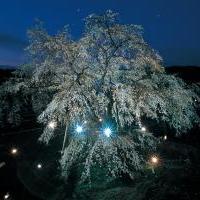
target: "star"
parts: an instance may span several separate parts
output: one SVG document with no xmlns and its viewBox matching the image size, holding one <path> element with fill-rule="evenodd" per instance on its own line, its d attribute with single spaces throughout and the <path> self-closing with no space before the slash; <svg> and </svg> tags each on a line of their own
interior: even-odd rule
<svg viewBox="0 0 200 200">
<path fill-rule="evenodd" d="M 156 17 L 159 18 L 162 16 L 159 14 L 157 14 Z"/>
</svg>

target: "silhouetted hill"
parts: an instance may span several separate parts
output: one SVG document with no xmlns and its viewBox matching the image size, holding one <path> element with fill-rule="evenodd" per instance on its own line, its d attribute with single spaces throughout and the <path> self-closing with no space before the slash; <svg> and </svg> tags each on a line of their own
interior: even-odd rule
<svg viewBox="0 0 200 200">
<path fill-rule="evenodd" d="M 165 68 L 167 73 L 172 74 L 174 74 L 183 79 L 187 82 L 190 83 L 200 82 L 200 67 L 196 66 L 170 66 Z M 16 67 L 10 66 L 4 66 L 0 65 L 0 84 L 5 81 L 10 77 L 12 76 L 12 72 L 16 69 Z"/>
<path fill-rule="evenodd" d="M 196 66 L 170 66 L 165 68 L 167 73 L 172 74 L 177 74 L 177 76 L 178 76 L 184 80 L 189 83 L 196 82 L 200 82 L 200 67 Z"/>
<path fill-rule="evenodd" d="M 0 71 L 1 69 L 6 70 L 15 70 L 16 68 L 16 66 L 4 65 L 0 65 Z"/>
<path fill-rule="evenodd" d="M 12 76 L 12 72 L 16 69 L 1 69 L 0 67 L 0 85 L 7 80 Z"/>
</svg>

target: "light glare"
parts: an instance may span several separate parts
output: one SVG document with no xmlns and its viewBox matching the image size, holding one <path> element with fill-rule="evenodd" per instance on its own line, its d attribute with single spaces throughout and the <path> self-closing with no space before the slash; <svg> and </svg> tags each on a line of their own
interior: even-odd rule
<svg viewBox="0 0 200 200">
<path fill-rule="evenodd" d="M 18 149 L 16 148 L 12 148 L 11 150 L 11 154 L 15 155 L 16 154 L 18 153 Z"/>
<path fill-rule="evenodd" d="M 9 193 L 8 193 L 4 195 L 4 199 L 8 199 L 10 197 Z"/>
<path fill-rule="evenodd" d="M 142 131 L 146 131 L 146 128 L 144 127 L 141 128 Z"/>
<path fill-rule="evenodd" d="M 153 164 L 157 164 L 159 160 L 158 157 L 154 156 L 152 156 L 151 161 Z"/>
<path fill-rule="evenodd" d="M 42 164 L 38 163 L 37 166 L 38 169 L 41 169 L 42 168 Z"/>
<path fill-rule="evenodd" d="M 76 132 L 79 133 L 81 133 L 83 130 L 82 126 L 77 125 L 79 126 L 76 127 Z"/>
<path fill-rule="evenodd" d="M 48 127 L 54 129 L 56 126 L 57 125 L 55 121 L 51 121 L 50 123 L 49 121 Z"/>
<path fill-rule="evenodd" d="M 104 130 L 104 134 L 108 137 L 110 137 L 110 136 L 112 132 L 110 128 L 105 128 Z"/>
</svg>

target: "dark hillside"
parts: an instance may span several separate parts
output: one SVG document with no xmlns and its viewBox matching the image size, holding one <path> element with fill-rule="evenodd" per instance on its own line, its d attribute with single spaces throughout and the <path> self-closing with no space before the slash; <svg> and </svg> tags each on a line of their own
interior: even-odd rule
<svg viewBox="0 0 200 200">
<path fill-rule="evenodd" d="M 175 74 L 184 80 L 189 83 L 193 83 L 200 82 L 200 67 L 196 66 L 169 66 L 171 67 L 166 67 L 166 72 L 170 74 Z"/>
<path fill-rule="evenodd" d="M 193 83 L 200 82 L 200 67 L 196 66 L 170 66 L 165 68 L 167 73 L 172 74 L 174 74 L 178 76 L 184 80 L 189 83 Z M 9 68 L 1 68 L 0 66 L 0 84 L 5 81 L 10 77 L 12 76 L 12 72 L 16 70 L 13 68 L 7 67 Z"/>
<path fill-rule="evenodd" d="M 12 76 L 12 72 L 16 70 L 14 69 L 1 69 L 0 67 L 0 85 L 7 80 Z"/>
</svg>

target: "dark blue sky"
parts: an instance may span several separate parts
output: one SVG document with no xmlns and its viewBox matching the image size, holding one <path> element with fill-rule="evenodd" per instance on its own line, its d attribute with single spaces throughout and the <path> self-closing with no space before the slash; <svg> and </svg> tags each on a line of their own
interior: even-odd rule
<svg viewBox="0 0 200 200">
<path fill-rule="evenodd" d="M 110 9 L 119 12 L 121 22 L 126 23 L 141 24 L 144 28 L 144 37 L 152 47 L 159 51 L 164 60 L 167 65 L 200 65 L 200 0 L 5 0 L 0 2 L 0 65 L 12 65 L 14 66 L 23 63 L 24 57 L 23 49 L 26 45 L 26 30 L 33 25 L 35 17 L 45 21 L 47 29 L 52 33 L 54 33 L 68 23 L 70 25 L 71 33 L 74 38 L 79 38 L 83 29 L 83 18 L 92 13 L 101 13 L 106 10 Z"/>
</svg>

